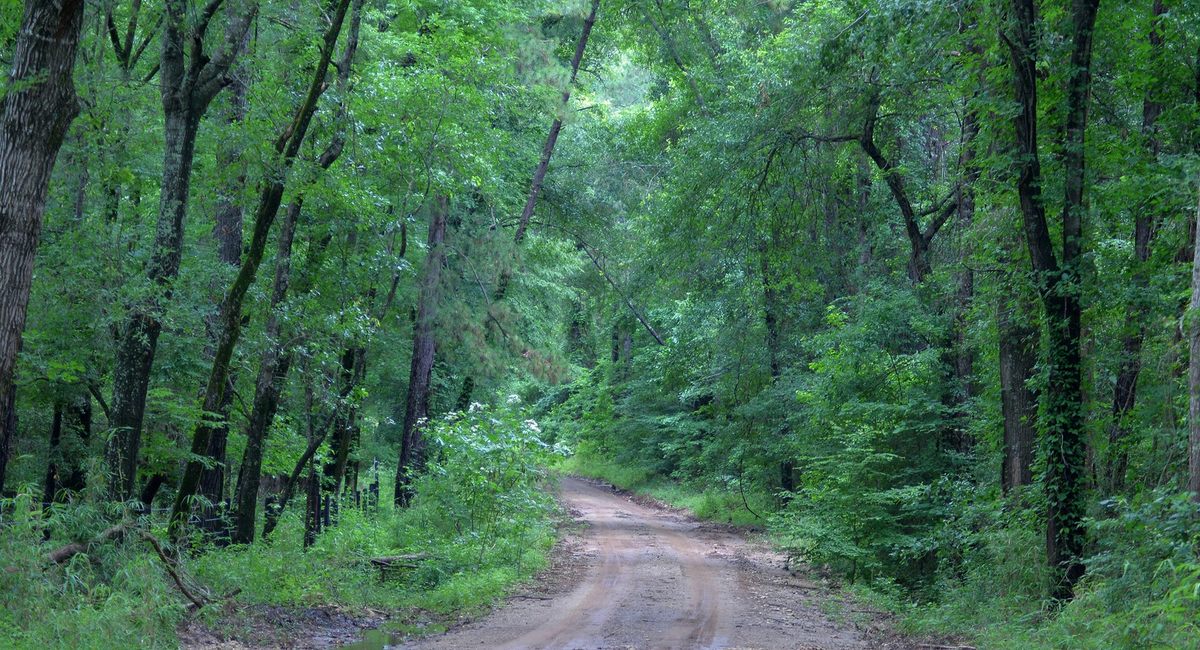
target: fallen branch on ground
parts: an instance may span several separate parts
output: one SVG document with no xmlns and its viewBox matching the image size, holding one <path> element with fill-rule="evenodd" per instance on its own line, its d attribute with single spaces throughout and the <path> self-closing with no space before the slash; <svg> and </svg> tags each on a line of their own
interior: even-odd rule
<svg viewBox="0 0 1200 650">
<path fill-rule="evenodd" d="M 48 554 L 48 559 L 55 564 L 64 564 L 78 554 L 89 553 L 97 546 L 112 541 L 118 541 L 123 538 L 131 526 L 131 522 L 123 522 L 107 529 L 89 541 L 83 542 L 73 542 L 52 551 Z"/>
<path fill-rule="evenodd" d="M 192 603 L 193 607 L 197 610 L 214 601 L 213 597 L 204 589 L 198 586 L 194 589 L 202 593 L 197 594 L 186 584 L 181 574 L 177 560 L 166 553 L 158 539 L 147 531 L 140 531 L 142 537 L 151 545 L 162 562 L 167 572 L 181 593 Z"/>
</svg>

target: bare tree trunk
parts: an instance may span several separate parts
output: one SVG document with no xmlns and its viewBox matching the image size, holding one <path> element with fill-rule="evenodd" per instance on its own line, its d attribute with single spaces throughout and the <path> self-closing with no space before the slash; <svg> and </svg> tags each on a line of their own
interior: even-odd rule
<svg viewBox="0 0 1200 650">
<path fill-rule="evenodd" d="M 446 258 L 444 245 L 449 208 L 447 197 L 439 195 L 430 209 L 430 220 L 423 277 L 421 281 L 417 316 L 414 328 L 412 355 L 396 482 L 394 501 L 397 506 L 408 507 L 413 495 L 411 484 L 415 474 L 423 464 L 424 443 L 422 430 L 428 417 L 431 375 L 436 352 L 435 327 L 437 317 L 441 275 Z"/>
<path fill-rule="evenodd" d="M 0 102 L 0 491 L 3 487 L 12 438 L 15 434 L 15 399 L 14 374 L 27 312 L 35 254 L 41 230 L 51 172 L 68 128 L 80 109 L 72 77 L 81 28 L 84 3 L 80 0 L 26 0 L 21 23 L 15 39 L 5 93 Z"/>
</svg>

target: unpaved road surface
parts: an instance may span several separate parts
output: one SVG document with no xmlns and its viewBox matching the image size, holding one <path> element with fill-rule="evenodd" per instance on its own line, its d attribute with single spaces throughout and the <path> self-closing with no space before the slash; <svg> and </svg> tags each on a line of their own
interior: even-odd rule
<svg viewBox="0 0 1200 650">
<path fill-rule="evenodd" d="M 402 647 L 416 649 L 539 649 L 698 648 L 827 649 L 903 647 L 871 635 L 872 624 L 820 583 L 784 570 L 781 556 L 727 528 L 700 522 L 669 509 L 641 504 L 605 485 L 568 477 L 561 482 L 561 500 L 585 526 L 564 542 L 544 578 L 483 619 L 468 623 L 439 636 L 414 641 Z M 833 620 L 825 611 L 844 611 Z"/>
</svg>

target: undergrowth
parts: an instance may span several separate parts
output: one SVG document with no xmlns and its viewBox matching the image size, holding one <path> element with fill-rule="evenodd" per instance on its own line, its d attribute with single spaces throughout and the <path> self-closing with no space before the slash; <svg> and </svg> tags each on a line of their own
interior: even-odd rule
<svg viewBox="0 0 1200 650">
<path fill-rule="evenodd" d="M 557 458 L 557 451 L 541 442 L 536 423 L 525 421 L 517 410 L 478 408 L 433 424 L 428 433 L 430 456 L 426 472 L 416 480 L 417 495 L 411 508 L 396 511 L 385 488 L 377 513 L 343 509 L 338 525 L 325 530 L 310 549 L 302 549 L 303 523 L 298 511 L 287 511 L 270 540 L 240 546 L 197 548 L 182 559 L 183 570 L 215 595 L 238 591 L 237 604 L 294 607 L 335 606 L 389 611 L 420 610 L 443 615 L 474 611 L 490 604 L 545 566 L 547 554 L 555 539 L 555 504 L 546 487 L 546 467 Z M 88 500 L 43 512 L 30 489 L 3 504 L 6 517 L 0 533 L 0 648 L 47 648 L 178 647 L 176 629 L 188 607 L 148 545 L 131 536 L 123 543 L 103 545 L 60 566 L 50 565 L 47 552 L 73 539 L 89 539 L 111 522 L 112 513 L 102 512 Z M 372 557 L 419 553 L 417 567 L 385 581 L 369 563 Z M 219 615 L 211 606 L 200 613 L 212 624 Z M 146 522 L 161 535 L 161 522 Z M 50 540 L 44 541 L 43 530 L 54 532 Z"/>
</svg>

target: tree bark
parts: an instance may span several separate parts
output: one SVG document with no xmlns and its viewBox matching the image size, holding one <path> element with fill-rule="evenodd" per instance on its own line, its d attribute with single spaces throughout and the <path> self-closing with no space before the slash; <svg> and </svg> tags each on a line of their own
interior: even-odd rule
<svg viewBox="0 0 1200 650">
<path fill-rule="evenodd" d="M 1001 401 L 1003 420 L 1003 460 L 1001 476 L 1002 490 L 1006 493 L 1012 489 L 1032 483 L 1032 464 L 1036 439 L 1037 395 L 1027 384 L 1035 373 L 1039 332 L 1035 324 L 1030 321 L 1030 315 L 1020 310 L 1014 304 L 1000 304 L 997 318 L 999 353 L 999 370 L 1001 385 Z"/>
<path fill-rule="evenodd" d="M 908 195 L 903 176 L 893 161 L 887 158 L 876 144 L 874 135 L 879 111 L 879 99 L 877 95 L 871 99 L 867 116 L 859 143 L 863 150 L 879 169 L 901 213 L 906 235 L 910 244 L 909 278 L 914 285 L 920 285 L 931 271 L 929 252 L 931 242 L 941 228 L 956 211 L 957 203 L 952 196 L 925 213 L 936 215 L 923 230 L 918 220 L 919 216 Z"/>
<path fill-rule="evenodd" d="M 1129 458 L 1128 439 L 1130 429 L 1125 420 L 1136 404 L 1137 386 L 1141 368 L 1141 354 L 1147 328 L 1145 315 L 1149 308 L 1149 271 L 1147 267 L 1151 252 L 1155 215 L 1150 210 L 1140 210 L 1134 216 L 1134 251 L 1131 299 L 1126 303 L 1124 323 L 1127 330 L 1122 337 L 1122 354 L 1116 376 L 1114 387 L 1106 471 L 1109 492 L 1118 492 L 1124 488 Z M 1156 100 L 1161 84 L 1151 83 L 1143 103 L 1142 134 L 1146 141 L 1147 155 L 1151 164 L 1157 164 L 1160 147 L 1157 131 L 1157 120 L 1164 107 Z M 1158 28 L 1166 9 L 1162 0 L 1155 0 L 1152 6 L 1152 24 L 1148 39 L 1151 46 L 1152 69 L 1161 55 L 1163 40 Z"/>
<path fill-rule="evenodd" d="M 221 3 L 211 3 L 198 19 L 193 14 L 185 0 L 167 0 L 159 70 L 164 118 L 164 151 L 159 210 L 151 260 L 145 272 L 154 289 L 153 296 L 131 307 L 118 341 L 114 372 L 111 428 L 115 430 L 106 450 L 111 498 L 126 501 L 133 493 L 148 388 L 166 305 L 171 297 L 171 287 L 180 267 L 195 145 L 200 121 L 217 93 L 229 83 L 228 72 L 239 53 L 258 5 L 252 4 L 229 19 L 223 45 L 210 55 L 203 52 L 203 35 Z"/>
<path fill-rule="evenodd" d="M 214 216 L 213 231 L 218 261 L 236 270 L 240 266 L 243 243 L 243 208 L 241 195 L 246 185 L 244 166 L 228 190 L 223 187 Z M 226 477 L 228 472 L 226 451 L 229 429 L 229 416 L 236 379 L 235 373 L 230 373 L 223 398 L 217 412 L 220 423 L 215 429 L 205 455 L 215 462 L 202 470 L 199 492 L 208 503 L 216 505 L 224 502 Z M 234 76 L 229 86 L 230 111 L 228 124 L 237 125 L 244 120 L 248 111 L 247 98 L 247 85 L 244 78 L 244 70 L 239 70 Z M 234 137 L 223 144 L 218 153 L 218 164 L 223 168 L 235 168 L 240 164 L 241 152 Z M 210 509 L 204 518 L 216 525 L 205 526 L 211 533 L 227 525 L 219 518 L 217 509 Z M 219 326 L 215 313 L 207 322 L 210 337 Z"/>
<path fill-rule="evenodd" d="M 27 312 L 35 254 L 41 230 L 51 172 L 69 126 L 80 110 L 73 82 L 73 71 L 81 29 L 84 4 L 81 0 L 26 0 L 21 23 L 15 38 L 4 97 L 0 102 L 0 491 L 4 486 L 9 452 L 16 427 L 14 374 Z"/>
<path fill-rule="evenodd" d="M 279 230 L 269 315 L 265 328 L 268 345 L 262 356 L 256 381 L 254 401 L 246 431 L 247 441 L 239 471 L 235 493 L 235 507 L 232 536 L 233 543 L 251 543 L 254 538 L 262 460 L 267 436 L 277 411 L 280 394 L 291 365 L 291 351 L 281 339 L 282 331 L 279 310 L 288 293 L 291 280 L 291 256 L 298 220 L 303 208 L 304 196 L 301 192 L 289 204 Z M 337 89 L 341 96 L 335 123 L 344 123 L 350 71 L 357 48 L 361 19 L 361 1 L 353 6 L 347 42 L 338 65 Z M 340 129 L 317 159 L 319 169 L 326 170 L 336 162 L 344 149 L 345 131 Z M 297 287 L 300 293 L 307 293 L 312 283 L 313 274 L 302 275 Z M 325 240 L 317 249 L 323 249 L 329 240 Z"/>
<path fill-rule="evenodd" d="M 296 110 L 291 124 L 275 142 L 275 149 L 282 172 L 265 182 L 256 211 L 251 244 L 242 262 L 237 276 L 221 304 L 219 311 L 220 330 L 215 355 L 204 395 L 203 414 L 217 413 L 224 398 L 229 376 L 229 365 L 241 332 L 243 302 L 254 281 L 265 250 L 269 233 L 281 203 L 288 174 L 306 134 L 319 99 L 326 87 L 326 75 L 332 62 L 333 54 L 351 0 L 339 0 L 330 24 L 323 36 L 320 57 L 306 95 Z M 167 530 L 174 540 L 180 537 L 204 464 L 196 457 L 187 463 L 179 485 Z M 193 456 L 200 457 L 206 452 L 216 426 L 206 416 L 195 427 L 191 448 Z M 363 0 L 355 0 L 357 9 Z"/>
<path fill-rule="evenodd" d="M 414 329 L 411 364 L 395 487 L 394 501 L 397 506 L 408 507 L 413 496 L 412 482 L 423 463 L 424 442 L 422 433 L 428 417 L 431 375 L 436 352 L 435 330 L 440 292 L 441 273 L 446 259 L 444 243 L 449 209 L 447 197 L 439 195 L 430 209 L 430 219 L 426 250 L 427 254 L 419 294 L 418 311 Z"/>
<path fill-rule="evenodd" d="M 1200 502 L 1200 237 L 1196 237 L 1193 250 L 1192 290 L 1188 319 L 1189 351 L 1188 376 L 1189 395 L 1188 480 L 1188 489 L 1192 494 L 1195 501 Z M 1200 204 L 1197 208 L 1197 224 L 1200 228 Z"/>
<path fill-rule="evenodd" d="M 1014 30 L 1010 44 L 1018 111 L 1014 120 L 1018 152 L 1018 191 L 1026 238 L 1046 319 L 1048 346 L 1045 359 L 1049 382 L 1040 396 L 1045 420 L 1047 467 L 1044 482 L 1049 506 L 1047 516 L 1047 558 L 1056 575 L 1053 595 L 1059 599 L 1070 599 L 1084 570 L 1082 559 L 1085 538 L 1083 480 L 1086 459 L 1081 368 L 1081 341 L 1080 268 L 1085 170 L 1084 141 L 1087 121 L 1093 29 L 1099 0 L 1072 0 L 1073 41 L 1067 86 L 1061 264 L 1054 251 L 1041 194 L 1042 181 L 1037 137 L 1036 8 L 1034 0 L 1013 0 Z"/>
</svg>

